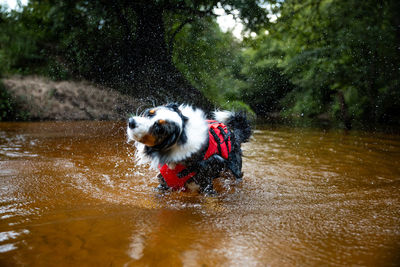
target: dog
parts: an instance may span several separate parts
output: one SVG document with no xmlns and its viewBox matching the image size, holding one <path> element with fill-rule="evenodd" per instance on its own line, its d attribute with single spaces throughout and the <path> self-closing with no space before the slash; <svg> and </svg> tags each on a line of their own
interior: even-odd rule
<svg viewBox="0 0 400 267">
<path fill-rule="evenodd" d="M 192 190 L 207 194 L 215 194 L 212 181 L 226 171 L 230 171 L 237 181 L 241 181 L 243 175 L 242 170 L 242 155 L 241 144 L 248 141 L 251 135 L 251 127 L 245 112 L 213 111 L 213 120 L 207 120 L 204 112 L 198 108 L 183 104 L 170 103 L 165 105 L 147 109 L 141 115 L 129 117 L 127 131 L 128 141 L 135 141 L 137 162 L 140 164 L 149 163 L 152 168 L 159 168 L 158 178 L 160 183 L 157 189 L 162 190 Z"/>
</svg>

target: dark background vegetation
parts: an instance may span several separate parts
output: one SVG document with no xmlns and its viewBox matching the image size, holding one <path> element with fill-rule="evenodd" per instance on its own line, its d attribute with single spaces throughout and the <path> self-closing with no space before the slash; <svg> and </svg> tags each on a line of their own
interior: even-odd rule
<svg viewBox="0 0 400 267">
<path fill-rule="evenodd" d="M 145 0 L 127 1 L 78 1 L 43 1 L 31 0 L 28 5 L 17 11 L 0 10 L 0 76 L 37 74 L 50 77 L 55 80 L 74 79 L 86 79 L 115 89 L 139 98 L 150 98 L 161 103 L 173 100 L 189 102 L 204 107 L 240 108 L 255 112 L 259 118 L 276 118 L 301 121 L 324 120 L 341 127 L 369 125 L 400 125 L 400 0 L 346 0 L 281 0 L 261 2 L 256 0 L 204 1 Z M 232 13 L 242 20 L 248 31 L 256 32 L 257 36 L 238 40 L 229 32 L 221 32 L 213 9 L 221 5 L 228 13 Z M 8 119 L 17 112 L 12 107 L 8 93 L 0 87 L 0 119 Z M 268 14 L 276 14 L 278 19 L 272 22 L 268 20 Z"/>
</svg>

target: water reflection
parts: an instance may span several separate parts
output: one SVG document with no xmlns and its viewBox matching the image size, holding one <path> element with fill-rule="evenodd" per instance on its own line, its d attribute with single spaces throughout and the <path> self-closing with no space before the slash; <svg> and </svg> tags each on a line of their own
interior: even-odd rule
<svg viewBox="0 0 400 267">
<path fill-rule="evenodd" d="M 268 129 L 255 131 L 252 141 L 244 145 L 244 181 L 238 185 L 223 179 L 216 182 L 220 194 L 216 197 L 205 197 L 200 195 L 177 192 L 163 194 L 153 191 L 157 183 L 156 172 L 135 164 L 133 147 L 126 143 L 125 124 L 106 122 L 76 122 L 54 123 L 1 123 L 0 129 L 0 265 L 70 265 L 74 264 L 101 265 L 161 266 L 170 265 L 248 266 L 269 265 L 275 266 L 310 265 L 396 265 L 400 260 L 398 253 L 400 246 L 400 136 L 352 132 L 282 129 Z"/>
</svg>

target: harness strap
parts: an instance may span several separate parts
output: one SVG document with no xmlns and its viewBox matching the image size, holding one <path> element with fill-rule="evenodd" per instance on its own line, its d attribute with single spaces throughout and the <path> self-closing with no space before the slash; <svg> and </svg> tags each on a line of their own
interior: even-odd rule
<svg viewBox="0 0 400 267">
<path fill-rule="evenodd" d="M 215 141 L 216 141 L 218 149 L 218 151 L 220 155 L 222 154 L 221 145 L 222 144 L 220 140 L 220 139 L 216 133 L 214 129 L 210 128 L 209 130 L 210 132 L 213 136 Z"/>
<path fill-rule="evenodd" d="M 228 129 L 226 133 L 224 129 L 224 128 L 220 126 L 218 126 L 218 130 L 219 129 L 221 134 L 223 135 L 225 144 L 229 155 L 230 150 L 229 147 L 229 141 L 228 143 L 230 136 L 230 132 Z"/>
</svg>

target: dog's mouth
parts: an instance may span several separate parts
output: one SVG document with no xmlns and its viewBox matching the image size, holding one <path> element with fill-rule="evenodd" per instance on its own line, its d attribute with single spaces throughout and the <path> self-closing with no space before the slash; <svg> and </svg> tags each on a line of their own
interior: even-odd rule
<svg viewBox="0 0 400 267">
<path fill-rule="evenodd" d="M 157 138 L 154 136 L 150 134 L 147 134 L 145 135 L 138 140 L 137 141 L 146 145 L 147 146 L 152 147 L 156 145 L 157 145 Z"/>
<path fill-rule="evenodd" d="M 129 140 L 133 140 L 137 142 L 141 143 L 149 147 L 153 147 L 161 143 L 162 142 L 161 138 L 153 133 L 149 132 L 135 132 L 133 131 L 129 132 L 128 130 L 128 138 Z"/>
</svg>

